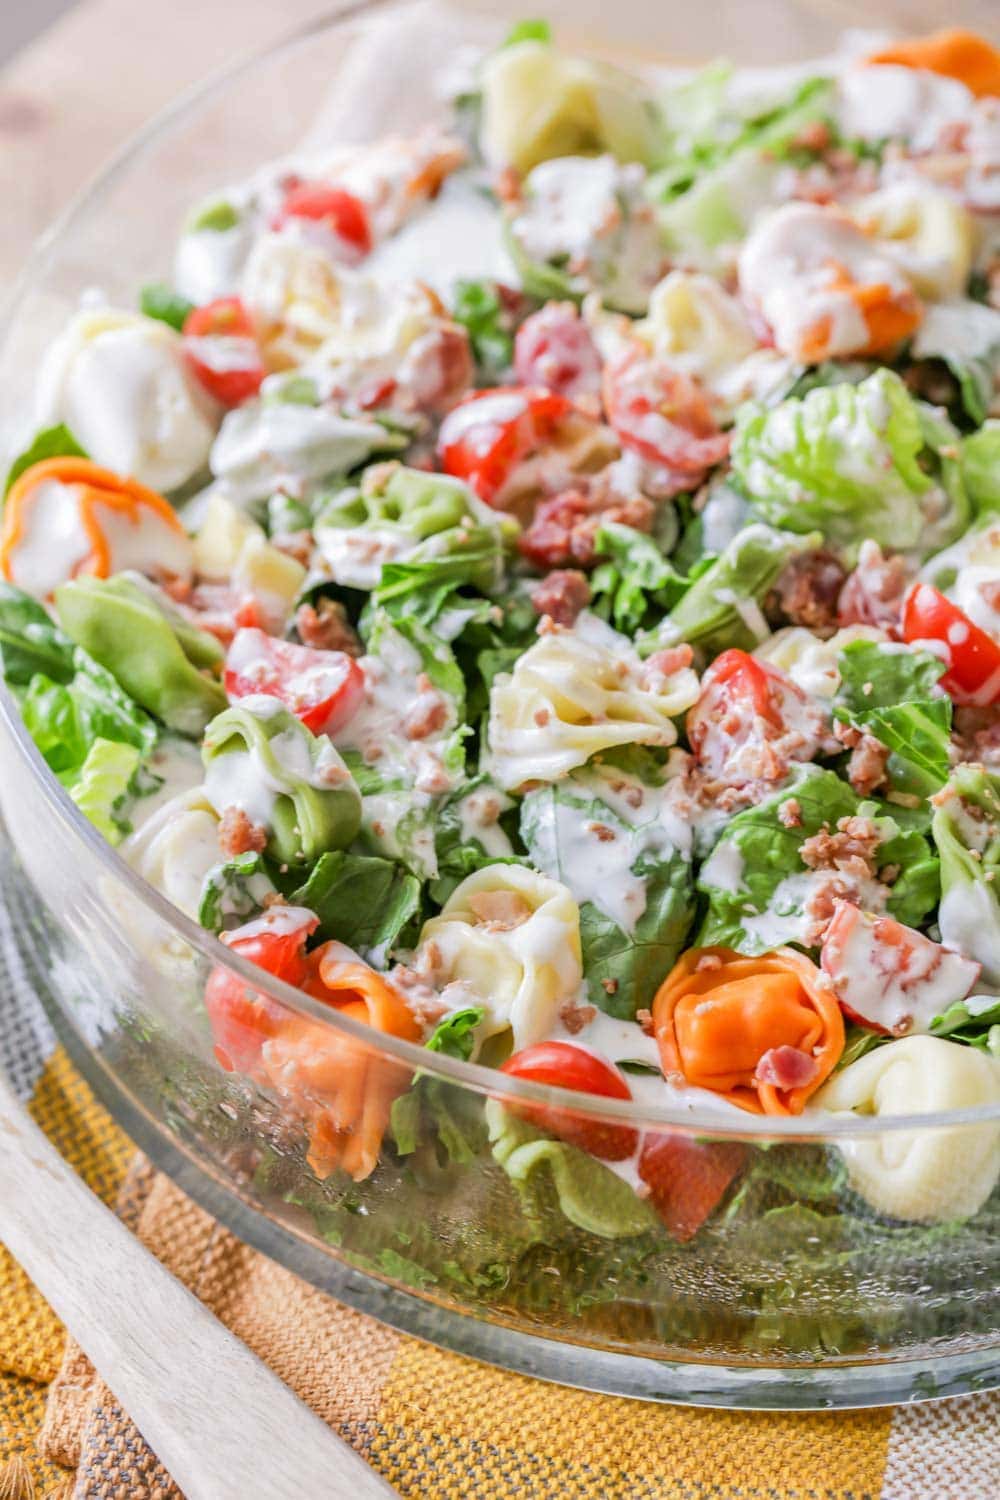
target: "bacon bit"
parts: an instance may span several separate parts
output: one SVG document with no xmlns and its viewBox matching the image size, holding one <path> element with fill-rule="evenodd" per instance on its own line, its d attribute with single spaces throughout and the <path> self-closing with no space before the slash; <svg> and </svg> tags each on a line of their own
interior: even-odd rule
<svg viewBox="0 0 1000 1500">
<path fill-rule="evenodd" d="M 796 798 L 789 798 L 780 805 L 778 811 L 779 822 L 786 828 L 793 828 L 802 826 L 801 806 Z"/>
<path fill-rule="evenodd" d="M 754 1076 L 757 1083 L 771 1084 L 783 1090 L 807 1086 L 817 1075 L 819 1068 L 817 1060 L 797 1047 L 784 1045 L 768 1050 L 759 1058 Z"/>
<path fill-rule="evenodd" d="M 263 852 L 267 844 L 268 836 L 266 828 L 253 823 L 242 808 L 231 806 L 224 810 L 218 826 L 218 841 L 221 850 L 229 859 L 248 852 Z"/>
<path fill-rule="evenodd" d="M 625 497 L 618 496 L 597 484 L 587 489 L 583 487 L 586 481 L 581 479 L 578 487 L 564 491 L 540 502 L 531 523 L 517 542 L 523 556 L 540 568 L 591 567 L 597 562 L 596 533 L 606 522 L 617 522 L 644 532 L 651 531 L 655 510 L 653 501 L 641 494 Z"/>
<path fill-rule="evenodd" d="M 592 822 L 587 825 L 588 831 L 594 835 L 601 842 L 611 842 L 615 840 L 616 836 L 615 831 L 606 824 L 596 822 Z"/>
<path fill-rule="evenodd" d="M 830 636 L 836 628 L 838 601 L 846 580 L 846 573 L 836 555 L 824 549 L 796 555 L 785 565 L 765 603 L 765 614 L 774 622 L 803 626 L 822 636 Z"/>
<path fill-rule="evenodd" d="M 619 981 L 615 978 L 609 978 L 602 981 L 602 987 L 608 995 L 613 995 L 617 993 L 619 986 Z"/>
<path fill-rule="evenodd" d="M 265 909 L 269 909 L 282 906 L 289 904 L 286 897 L 276 890 L 268 893 L 263 897 L 262 904 Z"/>
<path fill-rule="evenodd" d="M 887 766 L 891 751 L 881 741 L 867 733 L 863 733 L 853 749 L 848 765 L 848 779 L 853 789 L 862 797 L 867 797 L 887 781 Z"/>
<path fill-rule="evenodd" d="M 533 714 L 533 721 L 538 727 L 543 728 L 550 722 L 551 716 L 550 710 L 543 706 L 535 710 Z"/>
<path fill-rule="evenodd" d="M 650 1036 L 654 1036 L 654 1027 L 651 1009 L 646 1008 L 641 1008 L 636 1011 L 636 1021 L 644 1035 Z"/>
<path fill-rule="evenodd" d="M 692 647 L 685 642 L 674 647 L 659 651 L 650 656 L 645 663 L 645 675 L 668 678 L 692 665 L 694 655 Z"/>
<path fill-rule="evenodd" d="M 857 566 L 846 582 L 840 595 L 838 610 L 839 625 L 862 624 L 878 626 L 898 638 L 901 619 L 902 603 L 910 578 L 910 564 L 899 554 L 886 557 L 877 543 L 869 539 L 861 543 Z"/>
<path fill-rule="evenodd" d="M 800 858 L 807 867 L 814 870 L 831 869 L 859 878 L 872 878 L 875 874 L 875 856 L 881 841 L 879 830 L 870 818 L 851 816 L 839 819 L 836 834 L 825 829 L 806 839 L 800 847 Z"/>
<path fill-rule="evenodd" d="M 565 626 L 572 626 L 580 613 L 590 601 L 591 593 L 589 582 L 581 571 L 573 569 L 557 569 L 549 574 L 531 589 L 529 597 L 533 606 L 540 615 L 547 616 L 555 622 Z"/>
<path fill-rule="evenodd" d="M 364 654 L 364 648 L 357 634 L 349 623 L 343 603 L 322 597 L 317 606 L 307 603 L 300 605 L 295 614 L 295 628 L 303 644 L 315 649 L 340 651 L 358 659 Z"/>
<path fill-rule="evenodd" d="M 411 740 L 422 740 L 444 728 L 448 718 L 448 705 L 444 697 L 434 688 L 426 674 L 421 673 L 417 679 L 418 697 L 403 719 L 402 728 L 404 736 Z"/>
<path fill-rule="evenodd" d="M 270 543 L 278 550 L 294 559 L 304 567 L 308 567 L 312 553 L 313 541 L 312 532 L 307 529 L 271 534 Z"/>
<path fill-rule="evenodd" d="M 718 969 L 722 967 L 722 960 L 717 954 L 705 953 L 698 960 L 696 966 L 696 972 L 710 972 Z"/>
<path fill-rule="evenodd" d="M 567 1032 L 571 1035 L 576 1035 L 583 1030 L 594 1020 L 597 1014 L 597 1009 L 592 1005 L 580 1006 L 571 1000 L 564 1003 L 558 1012 L 559 1018 Z"/>
<path fill-rule="evenodd" d="M 513 930 L 527 921 L 532 915 L 532 909 L 521 895 L 513 891 L 498 890 L 475 892 L 468 899 L 468 905 L 478 923 L 490 931 L 499 932 Z"/>
</svg>

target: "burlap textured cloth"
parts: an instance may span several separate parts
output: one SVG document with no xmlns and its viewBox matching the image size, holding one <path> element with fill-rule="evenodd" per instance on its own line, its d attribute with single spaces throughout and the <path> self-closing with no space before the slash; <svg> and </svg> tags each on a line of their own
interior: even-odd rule
<svg viewBox="0 0 1000 1500">
<path fill-rule="evenodd" d="M 32 1112 L 76 1168 L 157 1255 L 404 1495 L 449 1500 L 778 1500 L 994 1500 L 1000 1493 L 1000 1397 L 984 1396 L 917 1408 L 829 1414 L 752 1414 L 667 1408 L 559 1388 L 491 1369 L 404 1338 L 347 1309 L 238 1242 L 142 1160 L 58 1051 L 46 1063 L 31 1096 Z M 16 1265 L 0 1250 L 0 1497 L 4 1500 L 177 1500 L 179 1492 L 116 1401 Z"/>
</svg>

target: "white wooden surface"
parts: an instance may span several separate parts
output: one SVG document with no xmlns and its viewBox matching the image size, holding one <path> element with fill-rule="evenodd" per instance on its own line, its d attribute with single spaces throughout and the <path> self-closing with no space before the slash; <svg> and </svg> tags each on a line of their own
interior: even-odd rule
<svg viewBox="0 0 1000 1500">
<path fill-rule="evenodd" d="M 395 1493 L 339 1438 L 178 1282 L 84 1185 L 18 1103 L 0 1073 L 0 1235 L 89 1357 L 189 1500 L 320 1500 L 375 1500 Z"/>
</svg>

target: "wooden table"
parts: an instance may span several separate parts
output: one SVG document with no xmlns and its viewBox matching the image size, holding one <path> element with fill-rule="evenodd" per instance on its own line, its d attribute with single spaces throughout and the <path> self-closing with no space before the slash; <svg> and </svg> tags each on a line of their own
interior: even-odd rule
<svg viewBox="0 0 1000 1500">
<path fill-rule="evenodd" d="M 242 52 L 253 51 L 327 8 L 320 0 L 81 0 L 80 4 L 13 61 L 0 76 L 0 200 L 5 210 L 0 240 L 0 287 L 20 268 L 35 237 L 120 143 L 179 91 Z M 662 52 L 692 57 L 716 55 L 729 50 L 767 62 L 777 35 L 783 48 L 804 55 L 822 45 L 841 27 L 883 25 L 919 31 L 960 21 L 999 37 L 997 0 L 958 0 L 944 13 L 936 0 L 798 0 L 798 19 L 790 24 L 786 7 L 775 0 L 716 0 L 701 12 L 687 4 L 677 6 L 684 23 L 665 29 Z M 564 15 L 575 29 L 608 25 L 607 0 L 457 0 L 462 5 L 491 13 Z M 615 0 L 615 26 L 626 48 L 644 35 L 651 7 L 670 12 L 663 0 Z"/>
</svg>

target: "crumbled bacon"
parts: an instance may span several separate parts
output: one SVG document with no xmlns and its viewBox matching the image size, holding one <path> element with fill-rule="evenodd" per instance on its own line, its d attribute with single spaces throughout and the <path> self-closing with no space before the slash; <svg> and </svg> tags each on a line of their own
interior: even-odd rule
<svg viewBox="0 0 1000 1500">
<path fill-rule="evenodd" d="M 268 837 L 266 828 L 253 823 L 244 810 L 236 806 L 230 806 L 224 810 L 218 826 L 218 840 L 221 851 L 229 858 L 250 852 L 263 852 L 266 846 Z"/>
<path fill-rule="evenodd" d="M 302 643 L 314 649 L 340 651 L 356 658 L 364 655 L 364 649 L 360 639 L 348 620 L 343 603 L 326 598 L 320 598 L 317 604 L 304 603 L 297 608 L 294 621 L 296 630 Z"/>
<path fill-rule="evenodd" d="M 815 1058 L 798 1048 L 788 1045 L 782 1045 L 764 1052 L 758 1061 L 754 1076 L 757 1083 L 770 1084 L 782 1089 L 792 1089 L 805 1086 L 812 1082 L 819 1070 Z"/>
<path fill-rule="evenodd" d="M 876 854 L 881 842 L 881 834 L 872 819 L 855 815 L 838 819 L 836 833 L 825 828 L 805 840 L 800 848 L 800 857 L 807 867 L 814 870 L 834 870 L 857 879 L 873 878 L 876 871 Z"/>
<path fill-rule="evenodd" d="M 648 1036 L 654 1036 L 654 1025 L 651 1010 L 647 1008 L 641 1008 L 636 1011 L 636 1021 L 643 1033 Z"/>
<path fill-rule="evenodd" d="M 312 531 L 306 528 L 288 532 L 273 533 L 270 538 L 271 544 L 278 550 L 291 557 L 304 567 L 308 567 L 312 553 L 313 541 Z"/>
<path fill-rule="evenodd" d="M 861 544 L 857 566 L 848 578 L 840 594 L 838 616 L 839 625 L 864 624 L 879 627 L 899 638 L 902 603 L 910 578 L 911 569 L 905 558 L 897 554 L 886 557 L 877 543 L 869 539 Z"/>
<path fill-rule="evenodd" d="M 886 782 L 886 771 L 890 750 L 871 734 L 863 733 L 857 745 L 853 748 L 847 769 L 848 779 L 853 789 L 862 797 L 869 796 Z"/>
<path fill-rule="evenodd" d="M 789 797 L 778 807 L 778 820 L 786 828 L 794 828 L 802 825 L 801 805 L 795 797 Z"/>
<path fill-rule="evenodd" d="M 581 1006 L 571 1000 L 564 1003 L 558 1013 L 565 1030 L 571 1035 L 577 1035 L 589 1025 L 595 1018 L 598 1010 L 592 1005 Z"/>
<path fill-rule="evenodd" d="M 558 569 L 551 572 L 530 590 L 531 603 L 540 615 L 546 615 L 556 623 L 570 627 L 590 601 L 590 585 L 584 574 L 576 569 Z"/>
<path fill-rule="evenodd" d="M 447 721 L 449 711 L 446 699 L 433 686 L 426 674 L 421 673 L 417 679 L 418 696 L 403 718 L 402 731 L 405 737 L 411 740 L 423 740 L 443 729 Z"/>
<path fill-rule="evenodd" d="M 655 512 L 654 504 L 646 495 L 638 494 L 617 498 L 604 488 L 593 486 L 584 488 L 582 484 L 540 501 L 530 524 L 519 539 L 518 546 L 523 556 L 540 568 L 591 567 L 597 562 L 596 533 L 606 522 L 616 522 L 646 533 L 651 529 Z"/>
<path fill-rule="evenodd" d="M 845 571 L 836 555 L 824 548 L 792 557 L 780 574 L 765 604 L 765 613 L 773 623 L 804 626 L 820 636 L 829 636 L 836 629 L 838 601 L 846 579 Z"/>
</svg>

